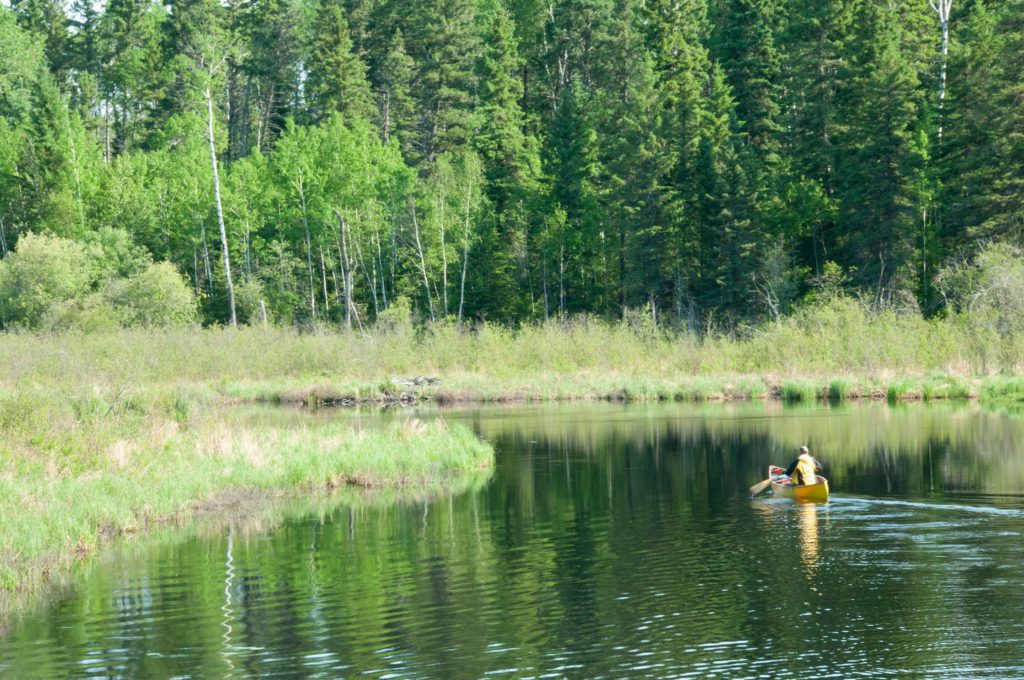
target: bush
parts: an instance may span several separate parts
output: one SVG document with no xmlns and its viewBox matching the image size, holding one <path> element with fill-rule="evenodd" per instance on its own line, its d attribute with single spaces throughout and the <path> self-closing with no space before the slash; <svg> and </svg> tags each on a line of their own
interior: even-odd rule
<svg viewBox="0 0 1024 680">
<path fill-rule="evenodd" d="M 46 235 L 25 234 L 19 241 L 17 250 L 0 263 L 0 319 L 5 327 L 19 327 L 43 330 L 103 330 L 119 326 L 179 326 L 189 322 L 195 317 L 195 304 L 191 288 L 169 263 L 153 264 L 145 252 L 134 245 L 126 232 L 109 229 L 90 235 L 85 243 Z"/>
<path fill-rule="evenodd" d="M 17 249 L 0 263 L 0 316 L 6 326 L 38 327 L 44 316 L 53 308 L 74 300 L 83 298 L 90 291 L 95 279 L 89 251 L 83 244 L 66 239 L 29 233 L 20 238 Z"/>
<path fill-rule="evenodd" d="M 164 327 L 185 325 L 195 320 L 196 304 L 191 288 L 170 263 L 164 262 L 150 265 L 140 272 L 130 277 L 113 281 L 104 291 L 104 296 L 123 326 L 134 327 Z"/>
</svg>

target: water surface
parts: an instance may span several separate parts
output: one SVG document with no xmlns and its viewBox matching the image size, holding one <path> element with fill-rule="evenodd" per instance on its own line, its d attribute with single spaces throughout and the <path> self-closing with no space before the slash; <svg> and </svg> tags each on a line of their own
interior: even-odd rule
<svg viewBox="0 0 1024 680">
<path fill-rule="evenodd" d="M 622 406 L 586 404 L 451 411 L 443 417 L 467 423 L 497 447 L 497 469 L 489 483 L 477 490 L 430 499 L 348 501 L 254 530 L 232 527 L 129 551 L 82 576 L 71 590 L 16 625 L 0 645 L 0 675 L 12 677 L 660 677 L 1024 677 L 1024 420 L 969 408 L 874 405 L 785 409 L 775 404 Z M 823 460 L 835 494 L 827 505 L 751 498 L 745 492 L 772 463 L 785 464 L 804 442 Z M 277 413 L 252 417 L 297 420 L 309 427 L 328 417 L 367 421 L 408 417 L 408 413 Z"/>
</svg>

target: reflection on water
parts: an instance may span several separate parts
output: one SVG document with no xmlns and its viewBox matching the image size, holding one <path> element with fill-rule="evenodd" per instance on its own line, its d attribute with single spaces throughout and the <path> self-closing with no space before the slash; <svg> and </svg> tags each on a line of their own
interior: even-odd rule
<svg viewBox="0 0 1024 680">
<path fill-rule="evenodd" d="M 798 502 L 798 520 L 800 528 L 800 544 L 803 561 L 810 578 L 814 577 L 818 564 L 818 504 L 814 502 Z"/>
<path fill-rule="evenodd" d="M 466 422 L 495 444 L 499 463 L 489 484 L 442 496 L 379 501 L 347 500 L 266 527 L 182 538 L 107 564 L 0 640 L 0 675 L 18 678 L 107 676 L 156 677 L 671 677 L 833 676 L 1024 677 L 1024 457 L 1019 450 L 1024 421 L 968 409 L 867 407 L 792 409 L 758 404 L 742 406 L 553 406 L 446 412 L 445 418 Z M 771 463 L 785 463 L 805 440 L 824 463 L 834 496 L 827 504 L 748 498 L 747 489 Z M 385 419 L 407 417 L 408 413 L 258 413 L 251 420 L 288 417 L 307 428 L 326 418 Z"/>
</svg>

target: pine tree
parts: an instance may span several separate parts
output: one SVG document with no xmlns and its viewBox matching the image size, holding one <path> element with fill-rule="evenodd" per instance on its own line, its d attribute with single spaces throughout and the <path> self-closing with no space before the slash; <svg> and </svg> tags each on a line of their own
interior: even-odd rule
<svg viewBox="0 0 1024 680">
<path fill-rule="evenodd" d="M 522 98 L 522 83 L 519 77 L 521 63 L 517 53 L 514 25 L 508 13 L 499 8 L 493 16 L 484 41 L 487 46 L 479 65 L 479 126 L 474 137 L 475 146 L 483 161 L 487 195 L 493 208 L 495 221 L 495 241 L 485 262 L 489 267 L 488 277 L 492 287 L 485 311 L 505 317 L 516 315 L 518 283 L 525 279 L 531 201 L 539 173 L 539 161 L 535 140 L 524 133 L 525 121 L 519 102 Z"/>
<path fill-rule="evenodd" d="M 413 86 L 413 94 L 419 106 L 418 125 L 413 146 L 414 160 L 430 162 L 440 153 L 462 150 L 467 143 L 473 126 L 474 93 L 477 87 L 475 68 L 481 46 L 477 29 L 475 3 L 470 0 L 415 0 L 411 6 L 403 33 L 408 51 L 418 66 Z"/>
<path fill-rule="evenodd" d="M 903 48 L 909 42 L 895 10 L 867 3 L 860 6 L 854 20 L 859 30 L 850 42 L 850 56 L 839 78 L 843 85 L 838 95 L 841 107 L 836 134 L 837 156 L 836 188 L 839 207 L 841 262 L 856 268 L 855 282 L 871 292 L 880 303 L 911 288 L 920 202 L 917 186 L 929 142 L 928 131 L 921 126 L 921 114 L 924 98 L 918 75 Z"/>
<path fill-rule="evenodd" d="M 336 0 L 327 0 L 321 7 L 314 26 L 310 61 L 308 65 L 309 77 L 307 85 L 308 115 L 311 121 L 318 122 L 338 112 L 345 119 L 359 119 L 370 120 L 374 112 L 373 102 L 366 76 L 366 66 L 354 52 L 348 26 L 340 3 Z"/>
<path fill-rule="evenodd" d="M 377 121 L 383 141 L 388 142 L 393 135 L 399 139 L 404 156 L 408 159 L 413 157 L 412 147 L 416 125 L 416 104 L 411 94 L 415 63 L 406 52 L 404 40 L 400 29 L 395 29 L 377 69 L 375 80 L 377 84 Z"/>
</svg>

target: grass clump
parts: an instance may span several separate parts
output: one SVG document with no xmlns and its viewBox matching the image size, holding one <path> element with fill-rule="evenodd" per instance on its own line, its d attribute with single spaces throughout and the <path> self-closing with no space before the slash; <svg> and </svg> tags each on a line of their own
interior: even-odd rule
<svg viewBox="0 0 1024 680">
<path fill-rule="evenodd" d="M 1024 402 L 1024 377 L 1012 376 L 999 376 L 986 379 L 981 383 L 980 396 L 983 401 L 994 403 L 1013 403 Z"/>
<path fill-rule="evenodd" d="M 4 434 L 0 448 L 0 575 L 0 609 L 35 590 L 45 579 L 40 575 L 59 572 L 109 539 L 153 526 L 184 521 L 223 494 L 255 490 L 294 492 L 350 486 L 384 488 L 440 489 L 469 475 L 488 474 L 493 464 L 493 449 L 464 427 L 414 420 L 382 430 L 358 429 L 336 422 L 305 427 L 239 421 L 224 413 L 189 416 L 188 426 L 180 426 L 181 406 L 177 402 L 149 401 L 139 397 L 114 401 L 103 394 L 65 399 L 21 394 L 0 399 L 0 418 Z M 28 421 L 11 419 L 25 413 L 25 400 L 32 401 Z"/>
<path fill-rule="evenodd" d="M 924 395 L 924 390 L 920 380 L 916 378 L 898 378 L 889 383 L 886 393 L 886 398 L 891 403 L 910 401 L 919 401 L 923 399 Z"/>
<path fill-rule="evenodd" d="M 823 391 L 814 381 L 805 380 L 789 379 L 782 382 L 780 386 L 780 398 L 785 402 L 813 402 L 819 398 Z"/>
<path fill-rule="evenodd" d="M 826 389 L 827 393 L 827 397 L 830 402 L 837 403 L 842 402 L 857 396 L 856 384 L 852 379 L 846 376 L 837 376 L 829 381 Z"/>
</svg>

